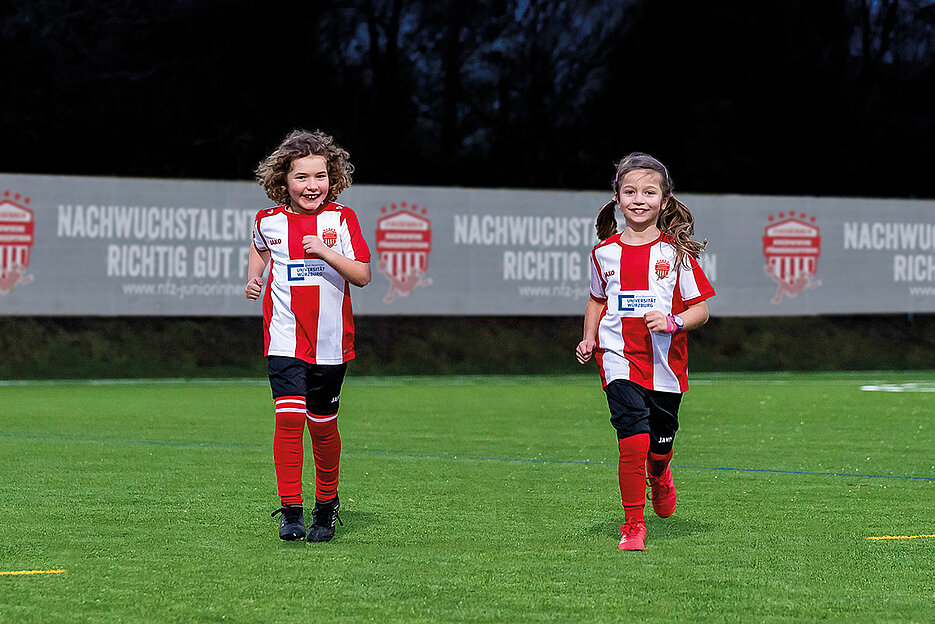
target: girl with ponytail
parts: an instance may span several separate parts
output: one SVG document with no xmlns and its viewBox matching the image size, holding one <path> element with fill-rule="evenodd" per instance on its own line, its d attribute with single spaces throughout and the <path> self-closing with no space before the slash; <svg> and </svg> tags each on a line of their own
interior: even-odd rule
<svg viewBox="0 0 935 624">
<path fill-rule="evenodd" d="M 646 535 L 644 515 L 646 481 L 649 477 L 653 510 L 661 519 L 673 515 L 677 496 L 670 466 L 680 400 L 687 387 L 687 343 L 685 332 L 702 326 L 708 319 L 707 299 L 716 294 L 696 259 L 706 243 L 692 240 L 694 221 L 690 210 L 672 195 L 673 182 L 665 165 L 644 153 L 632 153 L 618 164 L 613 199 L 601 208 L 596 223 L 599 242 L 591 252 L 590 296 L 585 308 L 583 338 L 576 348 L 576 357 L 582 365 L 595 356 L 617 436 L 619 451 L 618 479 L 625 518 L 618 550 L 644 550 Z M 625 230 L 617 234 L 616 209 L 624 216 Z"/>
<path fill-rule="evenodd" d="M 622 181 L 629 172 L 642 169 L 656 172 L 659 176 L 659 190 L 662 195 L 663 203 L 656 226 L 662 232 L 671 235 L 678 254 L 680 264 L 688 254 L 696 259 L 706 246 L 706 241 L 698 242 L 690 238 L 694 232 L 694 219 L 688 207 L 673 195 L 674 185 L 667 168 L 659 161 L 650 155 L 638 151 L 630 154 L 618 163 L 616 175 L 613 183 L 614 197 L 600 209 L 596 223 L 598 238 L 603 241 L 617 232 L 616 209 Z"/>
</svg>

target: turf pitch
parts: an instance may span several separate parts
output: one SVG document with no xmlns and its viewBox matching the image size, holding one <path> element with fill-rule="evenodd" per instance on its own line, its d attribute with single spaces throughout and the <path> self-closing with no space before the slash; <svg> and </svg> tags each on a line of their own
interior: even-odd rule
<svg viewBox="0 0 935 624">
<path fill-rule="evenodd" d="M 672 519 L 657 519 L 649 508 L 646 552 L 616 552 L 622 518 L 616 479 L 616 444 L 597 376 L 348 378 L 342 397 L 340 426 L 343 442 L 340 490 L 344 525 L 330 544 L 282 543 L 270 514 L 277 506 L 271 452 L 273 405 L 265 380 L 4 383 L 0 394 L 0 622 L 552 622 L 619 622 L 632 618 L 647 622 L 935 622 L 935 372 L 871 372 L 831 374 L 696 375 L 683 401 L 673 463 L 680 501 Z M 306 491 L 313 482 L 310 448 L 306 448 Z"/>
</svg>

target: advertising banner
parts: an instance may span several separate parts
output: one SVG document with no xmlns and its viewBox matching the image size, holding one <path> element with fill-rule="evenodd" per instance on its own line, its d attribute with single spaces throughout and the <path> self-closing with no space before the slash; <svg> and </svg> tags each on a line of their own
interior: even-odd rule
<svg viewBox="0 0 935 624">
<path fill-rule="evenodd" d="M 0 315 L 114 315 L 243 316 L 260 315 L 260 304 L 244 298 L 248 246 L 257 210 L 272 206 L 259 186 L 251 182 L 106 178 L 0 174 Z M 589 252 L 596 242 L 594 222 L 599 207 L 610 198 L 610 191 L 550 191 L 354 185 L 337 199 L 355 210 L 372 255 L 373 281 L 363 289 L 351 287 L 356 315 L 580 315 L 588 298 Z M 709 242 L 700 262 L 718 294 L 710 303 L 712 315 L 741 316 L 935 312 L 935 201 L 905 200 L 679 194 L 695 215 L 695 238 Z"/>
</svg>

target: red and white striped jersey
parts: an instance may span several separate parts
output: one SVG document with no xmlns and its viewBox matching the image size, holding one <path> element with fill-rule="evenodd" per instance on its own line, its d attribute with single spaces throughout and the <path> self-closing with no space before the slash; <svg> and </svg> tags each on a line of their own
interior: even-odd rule
<svg viewBox="0 0 935 624">
<path fill-rule="evenodd" d="M 333 250 L 349 258 L 363 262 L 370 262 L 370 251 L 361 233 L 356 214 L 348 207 L 329 201 L 314 215 L 295 214 L 282 206 L 261 210 L 256 217 L 253 240 L 258 251 L 270 251 L 270 274 L 263 302 L 265 355 L 294 357 L 311 363 L 329 365 L 340 364 L 354 358 L 354 328 L 349 285 L 337 271 L 321 259 L 306 257 L 302 241 L 305 235 L 316 235 Z"/>
<path fill-rule="evenodd" d="M 669 235 L 662 234 L 653 242 L 636 246 L 623 244 L 618 233 L 596 245 L 591 254 L 590 294 L 595 299 L 606 303 L 600 322 L 595 355 L 599 365 L 603 385 L 618 379 L 629 380 L 651 390 L 682 393 L 687 389 L 687 338 L 684 332 L 665 334 L 649 332 L 642 316 L 654 309 L 664 314 L 678 314 L 694 304 L 714 296 L 715 292 L 696 260 L 686 255 L 689 265 L 676 266 L 676 250 Z"/>
</svg>

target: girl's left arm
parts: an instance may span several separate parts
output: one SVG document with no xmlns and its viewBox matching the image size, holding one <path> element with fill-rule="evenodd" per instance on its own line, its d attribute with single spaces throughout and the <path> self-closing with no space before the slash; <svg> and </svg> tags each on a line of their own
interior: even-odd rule
<svg viewBox="0 0 935 624">
<path fill-rule="evenodd" d="M 705 299 L 690 306 L 678 315 L 683 321 L 682 331 L 686 331 L 698 328 L 705 324 L 709 317 L 708 306 Z M 654 310 L 649 312 L 644 315 L 644 321 L 649 331 L 657 333 L 665 333 L 669 324 L 666 315 Z"/>
<path fill-rule="evenodd" d="M 314 235 L 305 235 L 303 239 L 304 250 L 309 254 L 321 259 L 333 268 L 348 282 L 360 287 L 366 286 L 371 280 L 371 269 L 369 263 L 361 262 L 344 256 L 331 249 L 322 242 L 320 238 Z"/>
<path fill-rule="evenodd" d="M 679 315 L 683 320 L 683 330 L 691 330 L 702 326 L 708 321 L 709 317 L 708 305 L 706 300 L 703 300 L 690 306 Z"/>
</svg>

